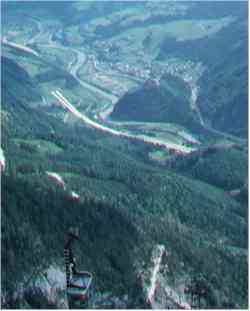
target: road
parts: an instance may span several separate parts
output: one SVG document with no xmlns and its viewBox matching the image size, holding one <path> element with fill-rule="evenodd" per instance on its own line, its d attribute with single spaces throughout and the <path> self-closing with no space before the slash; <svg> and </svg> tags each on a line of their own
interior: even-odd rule
<svg viewBox="0 0 250 311">
<path fill-rule="evenodd" d="M 8 41 L 6 37 L 3 37 L 2 42 L 5 45 L 9 46 L 13 48 L 18 49 L 33 55 L 39 57 L 39 54 L 34 50 L 24 45 L 15 43 L 13 42 Z"/>
<path fill-rule="evenodd" d="M 83 66 L 86 61 L 86 57 L 85 53 L 74 48 L 61 46 L 52 41 L 52 34 L 50 34 L 48 44 L 40 44 L 45 47 L 52 48 L 61 49 L 66 51 L 71 50 L 76 56 L 76 60 L 70 62 L 68 66 L 68 72 L 78 81 L 80 85 L 89 90 L 100 95 L 103 99 L 107 99 L 107 100 L 112 103 L 105 105 L 105 109 L 95 113 L 96 116 L 100 116 L 103 121 L 106 121 L 107 118 L 112 111 L 114 106 L 119 99 L 118 97 L 103 90 L 80 79 L 78 75 L 79 69 Z M 144 135 L 133 135 L 123 131 L 114 130 L 107 126 L 104 126 L 96 122 L 81 114 L 81 118 L 83 117 L 84 121 L 90 125 L 101 130 L 108 132 L 114 135 L 124 136 L 142 140 L 149 143 L 163 145 L 172 149 L 178 150 L 185 153 L 190 152 L 196 149 L 183 146 L 172 143 L 166 143 L 159 139 Z M 200 112 L 196 104 L 197 97 L 198 91 L 197 87 L 191 87 L 192 91 L 191 96 L 191 108 L 195 110 L 200 120 L 201 125 L 208 130 L 216 134 L 221 135 L 226 138 L 234 139 L 235 137 L 232 136 L 213 129 L 207 126 L 204 121 Z M 39 56 L 37 52 L 28 47 L 19 44 L 11 43 L 5 39 L 5 43 L 17 48 L 21 49 L 25 51 L 34 55 Z M 34 36 L 29 42 L 38 43 L 37 41 L 44 32 L 43 28 L 40 22 L 35 20 L 38 26 L 39 33 Z M 67 109 L 72 109 L 71 112 L 79 116 L 78 111 L 75 111 L 73 106 L 70 108 L 67 105 Z M 109 121 L 109 124 L 113 124 L 116 125 L 116 122 Z"/>
<path fill-rule="evenodd" d="M 66 51 L 71 50 L 76 56 L 75 60 L 71 61 L 68 65 L 67 71 L 78 81 L 80 85 L 89 90 L 99 95 L 103 98 L 108 100 L 109 104 L 104 105 L 105 109 L 100 110 L 94 112 L 96 117 L 98 116 L 102 121 L 107 122 L 107 119 L 119 99 L 119 97 L 109 93 L 99 88 L 84 81 L 79 78 L 78 73 L 79 69 L 83 66 L 87 58 L 84 52 L 74 48 L 61 46 L 52 41 L 52 35 L 51 33 L 47 44 L 40 44 L 40 46 L 64 50 Z M 43 35 L 44 30 L 40 22 L 34 20 L 37 24 L 39 31 L 34 37 L 29 41 L 33 43 Z M 146 141 L 155 144 L 156 139 L 151 137 L 147 137 Z M 139 136 L 141 137 L 138 139 L 145 141 L 146 136 L 144 135 L 137 135 L 137 140 Z M 178 148 L 185 152 L 184 150 L 188 150 L 189 149 L 181 146 Z M 115 121 L 108 121 L 109 124 L 118 125 Z M 162 140 L 157 140 L 157 145 L 159 141 L 160 145 Z M 106 126 L 106 129 L 109 128 L 109 132 L 112 129 Z M 186 140 L 188 140 L 184 136 L 180 135 Z M 173 144 L 175 150 L 177 145 Z M 117 130 L 113 130 L 114 132 L 118 132 Z M 124 136 L 124 130 L 122 134 Z M 99 130 L 101 128 L 98 126 Z M 121 125 L 121 122 L 118 123 Z M 113 135 L 119 135 L 115 134 Z M 194 141 L 194 139 L 191 140 Z"/>
<path fill-rule="evenodd" d="M 122 131 L 113 129 L 104 125 L 100 124 L 97 122 L 92 120 L 88 117 L 80 112 L 64 97 L 60 91 L 56 90 L 57 91 L 52 91 L 51 93 L 62 105 L 65 108 L 85 123 L 92 127 L 107 133 L 109 133 L 113 135 L 143 141 L 146 143 L 166 147 L 164 148 L 175 150 L 176 152 L 185 153 L 183 154 L 189 153 L 197 149 L 168 142 L 152 137 L 140 134 L 136 135 L 130 133 L 130 132 L 126 131 Z"/>
<path fill-rule="evenodd" d="M 125 137 L 139 140 L 155 145 L 163 146 L 169 149 L 173 149 L 178 152 L 184 153 L 188 153 L 193 151 L 197 149 L 168 142 L 148 136 L 142 134 L 140 135 L 134 135 L 128 132 L 119 130 L 115 130 L 107 126 L 102 125 L 79 112 L 72 104 L 68 102 L 66 98 L 58 91 L 54 92 L 53 90 L 52 95 L 56 97 L 64 107 L 87 124 L 97 129 L 111 134 L 117 136 L 121 136 Z M 86 57 L 84 53 L 75 49 L 71 48 L 58 46 L 54 44 L 45 45 L 48 47 L 70 50 L 77 54 L 77 61 L 70 64 L 69 72 L 79 83 L 79 84 L 93 92 L 97 93 L 104 98 L 110 100 L 112 104 L 107 106 L 108 111 L 112 110 L 112 108 L 118 100 L 119 98 L 85 82 L 80 79 L 77 74 L 79 69 L 84 64 Z"/>
<path fill-rule="evenodd" d="M 40 44 L 40 46 L 68 51 L 71 50 L 75 55 L 76 53 L 76 61 L 71 61 L 68 65 L 68 72 L 78 81 L 80 85 L 89 90 L 100 95 L 102 98 L 107 99 L 114 105 L 118 100 L 119 99 L 118 97 L 103 90 L 80 79 L 78 76 L 78 72 L 81 67 L 83 66 L 86 60 L 86 56 L 85 53 L 74 48 L 60 46 L 51 42 L 48 44 Z"/>
</svg>

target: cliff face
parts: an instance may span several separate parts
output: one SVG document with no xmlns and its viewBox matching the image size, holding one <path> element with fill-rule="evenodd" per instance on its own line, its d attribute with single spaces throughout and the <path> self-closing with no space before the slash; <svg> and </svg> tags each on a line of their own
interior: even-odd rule
<svg viewBox="0 0 250 311">
<path fill-rule="evenodd" d="M 18 284 L 15 290 L 12 294 L 3 292 L 1 297 L 1 301 L 2 307 L 7 309 L 12 308 L 55 308 L 64 309 L 68 307 L 67 298 L 65 292 L 65 275 L 64 271 L 60 268 L 55 266 L 51 266 L 46 270 L 41 270 L 37 269 L 31 277 L 27 276 L 23 282 Z"/>
</svg>

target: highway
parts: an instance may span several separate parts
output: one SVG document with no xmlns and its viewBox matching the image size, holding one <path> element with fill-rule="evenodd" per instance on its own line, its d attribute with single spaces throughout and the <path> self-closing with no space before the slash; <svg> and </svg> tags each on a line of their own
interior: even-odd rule
<svg viewBox="0 0 250 311">
<path fill-rule="evenodd" d="M 8 41 L 6 37 L 3 37 L 2 42 L 3 44 L 13 48 L 21 50 L 25 52 L 33 55 L 39 57 L 39 54 L 34 50 L 24 45 L 15 43 L 13 42 Z"/>
<path fill-rule="evenodd" d="M 83 114 L 70 103 L 62 94 L 59 90 L 55 90 L 57 91 L 52 91 L 51 93 L 62 105 L 65 108 L 89 126 L 110 134 L 117 136 L 144 141 L 146 143 L 166 147 L 164 148 L 175 150 L 176 152 L 185 153 L 183 154 L 189 153 L 197 149 L 168 142 L 152 137 L 140 134 L 136 135 L 129 133 L 131 132 L 125 131 L 115 130 L 90 119 L 90 118 Z"/>
<path fill-rule="evenodd" d="M 153 137 L 142 134 L 133 134 L 129 131 L 114 129 L 108 126 L 104 125 L 92 120 L 88 117 L 80 112 L 58 91 L 52 91 L 51 93 L 63 106 L 65 108 L 90 126 L 97 129 L 111 134 L 116 136 L 120 136 L 143 141 L 155 145 L 163 146 L 168 149 L 172 149 L 178 152 L 185 153 L 189 153 L 196 150 L 198 148 L 193 148 L 169 142 Z M 121 125 L 124 123 L 120 122 L 106 121 L 106 120 L 119 98 L 118 97 L 103 90 L 82 80 L 78 76 L 78 71 L 82 67 L 86 61 L 86 57 L 85 53 L 74 48 L 61 46 L 51 41 L 52 35 L 49 36 L 48 44 L 39 44 L 45 47 L 66 50 L 66 51 L 71 50 L 76 55 L 76 59 L 68 64 L 68 72 L 78 81 L 80 85 L 89 90 L 100 95 L 104 99 L 108 99 L 111 103 L 107 105 L 102 105 L 106 108 L 95 112 L 95 118 L 100 117 L 103 121 L 108 123 L 111 125 Z M 206 126 L 197 106 L 196 107 L 197 90 L 192 89 L 191 102 L 192 108 L 198 112 L 199 118 L 202 126 L 208 130 L 217 134 L 232 138 L 232 136 L 215 130 Z M 36 56 L 40 56 L 36 51 L 26 46 L 8 41 L 6 38 L 3 38 L 3 43 L 12 47 L 17 48 Z M 29 40 L 29 42 L 38 43 L 37 41 L 44 32 L 42 25 L 37 22 L 38 24 L 39 33 Z M 179 135 L 186 139 L 187 135 Z M 194 143 L 199 143 L 198 141 Z"/>
</svg>

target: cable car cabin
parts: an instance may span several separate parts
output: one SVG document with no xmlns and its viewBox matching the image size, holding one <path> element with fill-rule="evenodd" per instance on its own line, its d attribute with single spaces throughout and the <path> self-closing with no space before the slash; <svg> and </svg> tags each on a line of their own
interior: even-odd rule
<svg viewBox="0 0 250 311">
<path fill-rule="evenodd" d="M 81 272 L 77 272 L 73 274 L 67 287 L 67 292 L 69 308 L 87 308 L 89 307 L 92 300 L 93 293 L 92 276 L 89 272 L 83 271 Z"/>
<path fill-rule="evenodd" d="M 68 232 L 66 238 L 64 249 L 66 280 L 67 287 L 66 291 L 67 295 L 69 308 L 74 308 L 81 309 L 88 308 L 92 304 L 94 295 L 93 296 L 94 291 L 93 286 L 93 279 L 92 274 L 86 271 L 80 271 L 76 269 L 76 261 L 73 255 L 72 244 L 74 240 L 79 240 L 79 232 L 78 228 L 71 227 Z"/>
</svg>

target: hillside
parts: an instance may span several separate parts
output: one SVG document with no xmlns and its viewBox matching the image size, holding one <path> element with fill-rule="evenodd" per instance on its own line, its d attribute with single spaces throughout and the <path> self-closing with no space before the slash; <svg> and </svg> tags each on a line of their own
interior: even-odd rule
<svg viewBox="0 0 250 311">
<path fill-rule="evenodd" d="M 130 91 L 121 98 L 115 106 L 111 116 L 114 120 L 131 121 L 158 122 L 176 123 L 186 127 L 198 126 L 198 122 L 195 118 L 195 114 L 191 110 L 189 102 L 191 91 L 187 84 L 183 82 L 180 78 L 168 75 L 164 75 L 159 83 L 149 80 L 144 85 L 137 89 Z"/>
<path fill-rule="evenodd" d="M 248 169 L 247 164 L 247 150 L 237 146 L 225 145 L 215 146 L 208 147 L 192 153 L 189 155 L 184 157 L 181 155 L 172 158 L 165 164 L 170 168 L 181 173 L 189 175 L 196 179 L 199 179 L 210 184 L 226 190 L 240 189 L 244 185 L 247 179 L 247 173 Z"/>
<path fill-rule="evenodd" d="M 213 35 L 194 40 L 179 41 L 169 36 L 163 44 L 158 59 L 163 59 L 171 56 L 185 58 L 195 61 L 202 61 L 207 66 L 206 70 L 201 78 L 198 82 L 199 86 L 199 93 L 196 103 L 207 126 L 218 130 L 245 137 L 247 136 L 248 113 L 248 96 L 247 87 L 248 83 L 247 44 L 248 40 L 247 27 L 247 9 L 243 3 L 235 12 L 238 16 L 229 27 L 225 27 L 217 33 Z"/>
<path fill-rule="evenodd" d="M 3 3 L 3 35 L 1 65 L 2 81 L 1 108 L 1 145 L 0 156 L 2 205 L 1 306 L 8 309 L 51 308 L 67 309 L 64 254 L 65 235 L 70 227 L 79 227 L 80 241 L 73 246 L 78 269 L 92 272 L 94 280 L 93 298 L 90 302 L 89 308 L 144 309 L 190 308 L 191 298 L 184 290 L 194 279 L 203 281 L 205 293 L 200 302 L 203 308 L 247 308 L 248 299 L 248 176 L 247 139 L 242 136 L 247 128 L 246 108 L 247 86 L 246 36 L 244 30 L 246 25 L 245 4 L 196 2 L 66 2 L 56 1 Z"/>
<path fill-rule="evenodd" d="M 201 91 L 197 100 L 197 104 L 200 108 L 202 114 L 209 124 L 216 129 L 237 135 L 247 137 L 248 117 L 248 75 L 247 52 L 247 46 L 242 42 L 247 42 L 247 39 L 243 37 L 241 44 L 231 48 L 230 52 L 226 54 L 225 59 L 216 65 L 211 67 L 207 73 L 200 81 Z"/>
<path fill-rule="evenodd" d="M 162 44 L 158 55 L 158 59 L 167 59 L 170 55 L 173 56 L 196 61 L 202 61 L 205 65 L 213 66 L 227 57 L 227 56 L 234 47 L 241 46 L 245 52 L 247 47 L 246 43 L 247 35 L 247 3 L 242 2 L 238 3 L 233 2 L 227 3 L 220 2 L 216 7 L 216 14 L 214 11 L 213 4 L 208 2 L 196 7 L 196 18 L 201 17 L 211 19 L 216 17 L 234 16 L 234 18 L 227 27 L 223 27 L 218 31 L 210 35 L 206 35 L 202 37 L 191 40 L 178 40 L 170 36 L 166 36 L 166 37 Z M 202 19 L 199 20 L 202 24 Z M 238 59 L 234 59 L 235 62 Z"/>
<path fill-rule="evenodd" d="M 234 212 L 238 204 L 223 193 L 202 183 L 183 178 L 169 172 L 161 173 L 156 169 L 144 165 L 114 150 L 112 146 L 104 146 L 99 139 L 99 135 L 76 124 L 73 128 L 62 127 L 61 123 L 39 111 L 40 125 L 32 118 L 31 131 L 27 128 L 28 138 L 24 138 L 23 134 L 13 131 L 7 136 L 8 123 L 3 122 L 5 141 L 4 148 L 7 164 L 3 179 L 2 195 L 3 199 L 2 229 L 4 233 L 2 238 L 3 246 L 2 266 L 6 274 L 2 278 L 4 293 L 18 292 L 19 287 L 29 275 L 34 283 L 39 276 L 38 270 L 46 271 L 52 264 L 62 271 L 62 241 L 66 227 L 71 224 L 78 224 L 83 240 L 77 253 L 81 263 L 95 274 L 96 281 L 103 290 L 111 290 L 114 295 L 123 296 L 129 287 L 133 289 L 137 269 L 141 269 L 142 261 L 148 266 L 152 248 L 155 243 L 166 244 L 170 254 L 167 262 L 175 264 L 169 273 L 170 281 L 175 273 L 180 277 L 190 273 L 191 266 L 198 271 L 201 264 L 204 273 L 208 278 L 213 267 L 205 260 L 207 252 L 212 252 L 218 259 L 228 255 L 215 243 L 218 238 L 225 239 L 227 245 L 245 247 L 244 234 L 245 220 Z M 67 181 L 67 190 L 62 190 L 46 177 L 46 171 L 56 171 Z M 26 102 L 21 100 L 20 104 L 25 106 L 25 110 L 20 110 L 15 127 L 19 128 L 19 121 L 35 114 L 34 108 L 29 108 Z M 218 267 L 218 275 L 234 269 L 237 262 L 233 260 Z M 204 241 L 199 246 L 200 254 L 195 261 L 192 254 L 198 251 L 196 243 L 191 242 L 194 234 Z M 68 195 L 71 188 L 81 196 L 80 202 L 74 200 Z M 50 128 L 51 124 L 56 133 L 60 131 L 60 137 L 45 132 L 42 126 Z M 233 276 L 229 273 L 223 284 L 219 281 L 216 286 L 221 290 Z M 46 150 L 31 146 L 33 140 L 45 144 Z M 25 302 L 9 300 L 8 304 L 17 307 Z M 188 265 L 187 271 L 180 272 L 181 261 Z M 12 115 L 12 102 L 5 106 L 9 115 Z M 133 305 L 137 302 L 131 298 L 128 303 Z M 223 303 L 220 299 L 213 302 L 217 305 Z M 237 234 L 239 225 L 243 230 Z M 75 131 L 82 133 L 76 137 Z M 34 240 L 40 245 L 35 247 Z M 90 159 L 90 154 L 97 155 Z M 92 136 L 92 142 L 87 138 Z M 113 187 L 116 191 L 110 192 Z"/>
<path fill-rule="evenodd" d="M 1 73 L 5 78 L 2 85 L 3 89 L 5 89 L 3 102 L 5 103 L 11 101 L 13 106 L 19 101 L 18 109 L 22 104 L 21 99 L 25 102 L 29 104 L 29 103 L 41 101 L 41 97 L 38 89 L 34 82 L 26 71 L 21 68 L 17 63 L 6 57 L 1 57 Z M 7 87 L 10 85 L 16 86 L 12 88 Z M 29 92 L 25 91 L 29 88 Z"/>
</svg>

